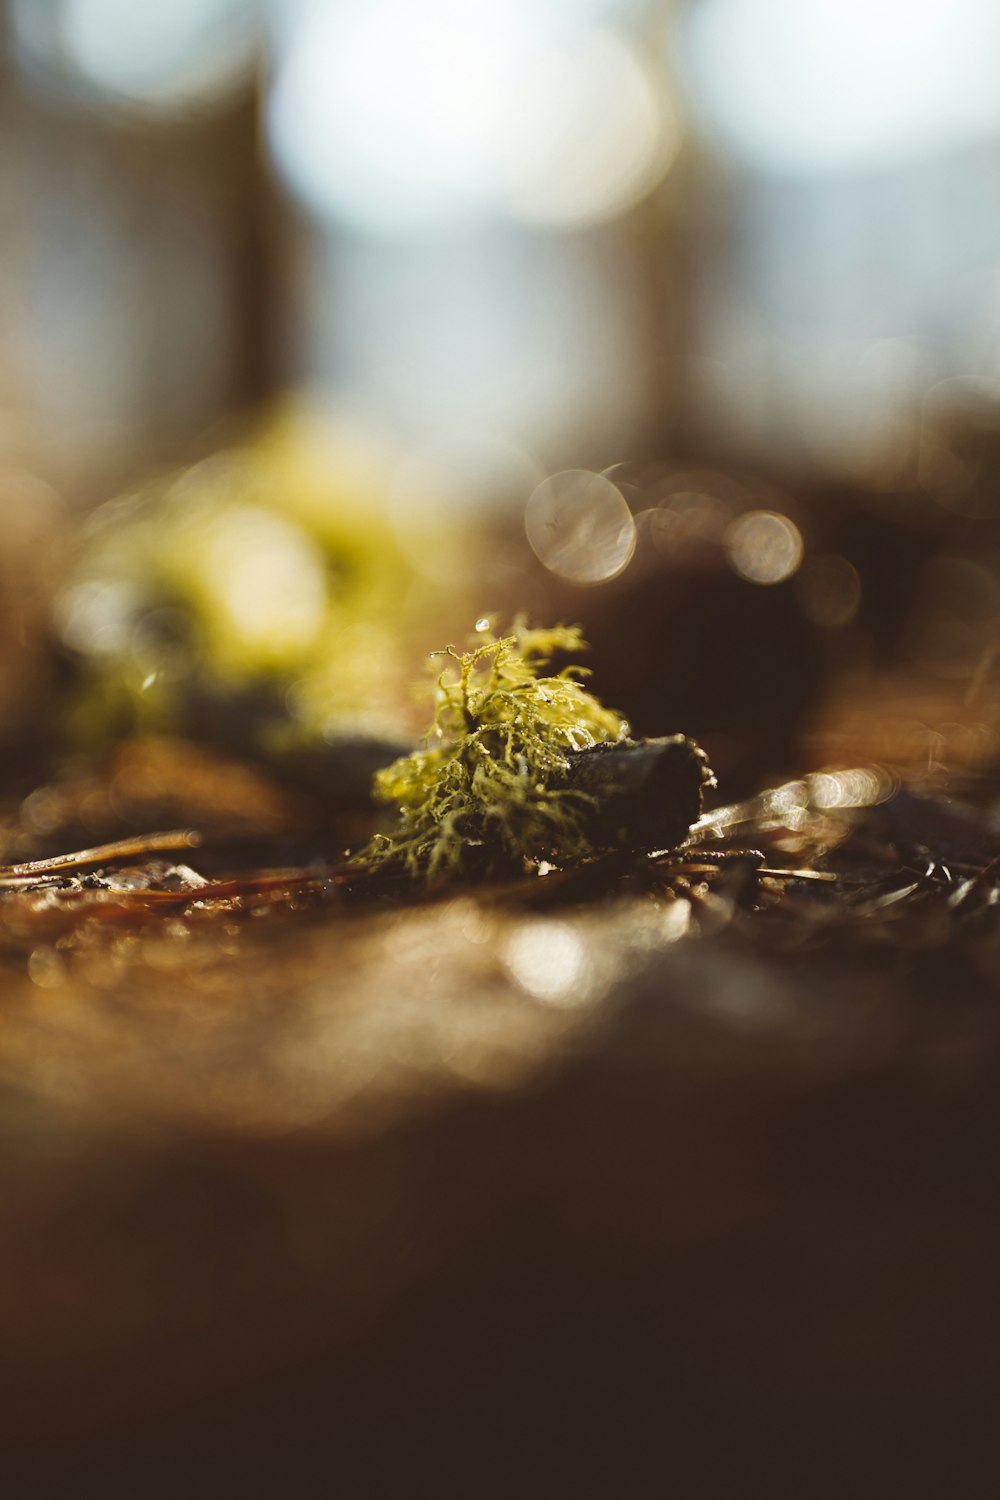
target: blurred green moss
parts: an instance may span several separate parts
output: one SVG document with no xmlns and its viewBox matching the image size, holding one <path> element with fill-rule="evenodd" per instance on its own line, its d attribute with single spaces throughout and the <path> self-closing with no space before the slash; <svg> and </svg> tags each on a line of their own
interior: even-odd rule
<svg viewBox="0 0 1000 1500">
<path fill-rule="evenodd" d="M 306 743 L 346 736 L 397 736 L 408 733 L 408 684 L 423 647 L 421 632 L 440 609 L 447 591 L 424 575 L 398 537 L 387 501 L 391 456 L 354 430 L 329 425 L 292 407 L 269 422 L 256 437 L 100 507 L 83 529 L 76 566 L 57 603 L 57 627 L 76 665 L 75 683 L 63 719 L 71 743 L 89 746 L 132 732 L 208 732 L 215 713 L 221 737 L 230 741 L 245 732 L 249 748 L 271 754 Z"/>
</svg>

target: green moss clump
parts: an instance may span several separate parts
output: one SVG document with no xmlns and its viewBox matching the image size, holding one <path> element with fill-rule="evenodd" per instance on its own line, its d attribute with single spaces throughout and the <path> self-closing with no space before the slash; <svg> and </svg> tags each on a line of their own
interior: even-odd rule
<svg viewBox="0 0 1000 1500">
<path fill-rule="evenodd" d="M 487 621 L 476 628 L 487 638 L 462 654 L 450 647 L 440 654 L 450 659 L 437 679 L 435 718 L 425 738 L 427 746 L 394 762 L 375 777 L 375 799 L 398 809 L 396 827 L 376 837 L 358 857 L 366 862 L 397 867 L 414 877 L 428 879 L 482 871 L 498 873 L 545 859 L 560 863 L 573 863 L 593 854 L 585 833 L 585 816 L 594 799 L 563 784 L 569 769 L 569 753 L 627 737 L 628 724 L 581 686 L 582 667 L 570 666 L 554 676 L 540 676 L 556 651 L 572 652 L 586 647 L 578 627 L 530 629 L 517 619 L 510 635 L 498 638 Z"/>
</svg>

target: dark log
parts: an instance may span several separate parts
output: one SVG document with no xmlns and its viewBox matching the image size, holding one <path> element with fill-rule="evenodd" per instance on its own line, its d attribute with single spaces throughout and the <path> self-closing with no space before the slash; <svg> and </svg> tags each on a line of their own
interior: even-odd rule
<svg viewBox="0 0 1000 1500">
<path fill-rule="evenodd" d="M 671 849 L 682 843 L 701 814 L 703 791 L 715 782 L 704 751 L 682 733 L 671 736 L 597 746 L 571 755 L 570 786 L 595 798 L 593 818 L 587 832 L 597 850 L 624 848 L 639 850 Z"/>
</svg>

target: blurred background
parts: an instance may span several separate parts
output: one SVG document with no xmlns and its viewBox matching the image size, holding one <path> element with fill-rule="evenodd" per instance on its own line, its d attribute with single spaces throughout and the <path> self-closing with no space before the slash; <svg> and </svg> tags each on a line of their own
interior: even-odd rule
<svg viewBox="0 0 1000 1500">
<path fill-rule="evenodd" d="M 405 688 L 426 649 L 459 637 L 484 610 L 582 621 L 593 644 L 597 689 L 647 734 L 682 729 L 703 738 L 733 791 L 777 773 L 854 755 L 978 767 L 993 756 L 1000 598 L 1000 10 L 980 0 L 511 0 L 5 0 L 0 111 L 0 636 L 0 731 L 11 752 L 36 740 L 88 746 L 139 728 L 215 734 L 268 753 L 359 735 L 409 737 L 419 725 Z"/>
<path fill-rule="evenodd" d="M 591 1494 L 604 1455 L 607 1494 L 752 1494 L 826 1497 L 985 1494 L 998 1385 L 998 821 L 1000 690 L 1000 4 L 970 0 L 0 0 L 0 860 L 62 853 L 130 833 L 193 826 L 205 836 L 191 868 L 157 863 L 6 892 L 0 924 L 0 1449 L 25 1475 L 4 1494 L 52 1497 L 319 1493 L 309 1465 L 353 1496 L 420 1491 L 413 1475 L 462 1473 L 461 1495 Z M 712 821 L 788 864 L 848 870 L 845 886 L 790 881 L 764 896 L 744 856 L 674 900 L 652 900 L 612 862 L 574 882 L 526 882 L 517 895 L 350 907 L 323 863 L 371 834 L 370 771 L 427 724 L 425 653 L 518 613 L 583 625 L 596 691 L 643 735 L 686 731 L 705 745 L 725 803 L 765 786 L 756 815 Z M 287 897 L 188 899 L 214 873 L 248 890 L 260 866 L 292 868 Z M 970 796 L 949 812 L 919 778 Z M 667 1482 L 629 1483 L 646 1462 Z"/>
</svg>

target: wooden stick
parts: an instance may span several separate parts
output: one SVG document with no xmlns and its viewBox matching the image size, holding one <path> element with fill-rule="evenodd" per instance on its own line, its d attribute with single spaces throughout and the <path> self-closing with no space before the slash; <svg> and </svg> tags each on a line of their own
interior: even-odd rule
<svg viewBox="0 0 1000 1500">
<path fill-rule="evenodd" d="M 198 847 L 201 843 L 201 835 L 195 830 L 187 829 L 139 835 L 67 854 L 0 867 L 0 882 L 22 879 L 27 876 L 74 868 L 116 858 L 141 856 L 150 853 Z"/>
</svg>

